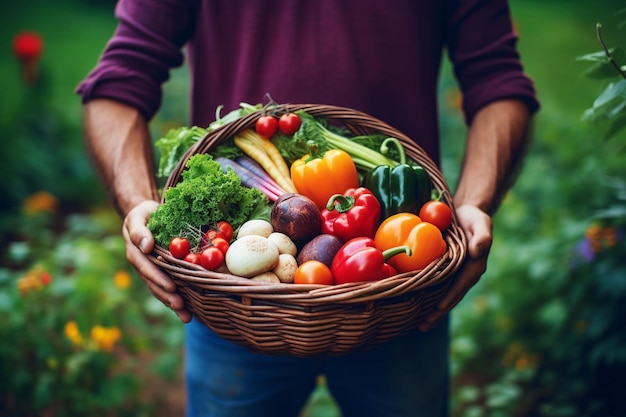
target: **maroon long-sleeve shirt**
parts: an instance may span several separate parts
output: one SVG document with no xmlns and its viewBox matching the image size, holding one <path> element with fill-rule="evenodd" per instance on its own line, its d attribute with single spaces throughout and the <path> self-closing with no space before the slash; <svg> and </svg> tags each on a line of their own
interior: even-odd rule
<svg viewBox="0 0 626 417">
<path fill-rule="evenodd" d="M 516 47 L 517 37 L 513 30 L 506 0 L 127 0 L 121 0 L 115 9 L 119 24 L 96 67 L 77 88 L 85 102 L 93 98 L 112 98 L 134 106 L 149 120 L 158 109 L 162 98 L 161 84 L 168 79 L 170 69 L 182 65 L 185 50 L 191 73 L 191 124 L 206 126 L 213 120 L 216 108 L 220 105 L 227 111 L 237 108 L 240 102 L 262 103 L 268 93 L 277 103 L 319 103 L 351 107 L 379 118 L 413 138 L 438 162 L 439 158 L 437 103 L 438 78 L 443 52 L 448 51 L 463 97 L 463 110 L 468 123 L 482 106 L 501 98 L 517 98 L 526 102 L 532 113 L 538 106 L 532 81 L 524 74 Z"/>
</svg>

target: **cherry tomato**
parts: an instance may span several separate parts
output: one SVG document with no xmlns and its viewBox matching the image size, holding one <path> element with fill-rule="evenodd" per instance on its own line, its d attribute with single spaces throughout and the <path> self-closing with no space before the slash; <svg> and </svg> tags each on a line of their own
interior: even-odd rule
<svg viewBox="0 0 626 417">
<path fill-rule="evenodd" d="M 230 242 L 232 239 L 234 231 L 232 226 L 229 222 L 225 221 L 219 221 L 217 225 L 217 229 L 222 232 L 226 241 Z"/>
<path fill-rule="evenodd" d="M 188 239 L 179 237 L 174 237 L 169 244 L 169 250 L 172 255 L 173 256 L 178 259 L 184 259 L 187 254 L 189 253 L 190 249 L 190 243 Z"/>
<path fill-rule="evenodd" d="M 278 122 L 275 116 L 269 115 L 264 115 L 258 118 L 255 125 L 256 129 L 256 132 L 261 136 L 267 139 L 271 138 L 276 132 L 278 127 Z"/>
<path fill-rule="evenodd" d="M 214 246 L 210 246 L 202 251 L 200 254 L 200 265 L 209 270 L 215 270 L 219 268 L 223 264 L 224 260 L 224 254 L 221 250 Z"/>
<path fill-rule="evenodd" d="M 209 247 L 215 247 L 217 248 L 225 255 L 229 247 L 229 242 L 223 238 L 219 237 L 216 237 L 218 238 L 215 238 L 210 242 Z"/>
<path fill-rule="evenodd" d="M 203 248 L 212 244 L 211 243 L 214 239 L 219 238 L 226 240 L 226 236 L 221 231 L 213 229 L 208 229 L 204 234 L 202 240 L 202 248 Z"/>
<path fill-rule="evenodd" d="M 332 273 L 328 266 L 321 262 L 316 260 L 312 260 L 302 263 L 296 270 L 294 277 L 294 284 L 316 284 L 333 285 L 333 278 Z"/>
<path fill-rule="evenodd" d="M 300 128 L 301 124 L 301 119 L 297 114 L 293 113 L 286 113 L 280 117 L 278 122 L 278 126 L 281 132 L 288 135 L 292 135 Z"/>
<path fill-rule="evenodd" d="M 200 255 L 197 253 L 193 252 L 189 252 L 184 258 L 185 261 L 195 264 L 200 265 Z"/>
<path fill-rule="evenodd" d="M 452 224 L 452 213 L 450 207 L 442 201 L 432 200 L 425 203 L 420 210 L 419 217 L 424 221 L 432 224 L 442 231 L 444 231 Z"/>
</svg>

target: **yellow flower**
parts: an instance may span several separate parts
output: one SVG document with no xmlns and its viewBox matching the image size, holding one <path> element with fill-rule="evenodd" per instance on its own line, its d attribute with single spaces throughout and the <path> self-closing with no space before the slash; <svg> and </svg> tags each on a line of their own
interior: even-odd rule
<svg viewBox="0 0 626 417">
<path fill-rule="evenodd" d="M 64 333 L 69 340 L 75 345 L 81 345 L 83 341 L 82 336 L 75 321 L 68 321 L 65 325 L 64 329 Z"/>
<path fill-rule="evenodd" d="M 24 201 L 23 206 L 24 211 L 28 214 L 34 214 L 45 211 L 50 212 L 55 212 L 58 208 L 58 200 L 53 195 L 49 193 L 44 191 L 40 191 L 31 195 Z"/>
<path fill-rule="evenodd" d="M 97 325 L 91 329 L 91 339 L 95 342 L 97 347 L 102 350 L 107 352 L 111 352 L 118 341 L 121 337 L 121 331 L 116 327 L 108 327 Z"/>
<path fill-rule="evenodd" d="M 131 284 L 131 279 L 130 275 L 127 271 L 123 270 L 118 270 L 114 275 L 114 282 L 116 286 L 122 289 L 124 289 L 128 288 Z"/>
<path fill-rule="evenodd" d="M 485 296 L 477 296 L 474 300 L 474 301 L 473 305 L 475 310 L 479 313 L 483 313 L 488 309 L 489 303 L 488 298 Z"/>
</svg>

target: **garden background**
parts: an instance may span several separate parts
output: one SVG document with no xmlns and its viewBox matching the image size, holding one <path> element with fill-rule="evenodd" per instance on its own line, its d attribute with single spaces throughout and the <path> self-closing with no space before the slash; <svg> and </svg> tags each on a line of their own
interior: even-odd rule
<svg viewBox="0 0 626 417">
<path fill-rule="evenodd" d="M 617 128 L 626 124 L 626 82 L 609 63 L 584 76 L 594 63 L 576 57 L 603 50 L 596 36 L 596 23 L 602 22 L 604 40 L 609 47 L 625 46 L 623 1 L 543 0 L 511 0 L 516 26 L 521 36 L 519 47 L 528 73 L 534 78 L 542 102 L 528 159 L 515 187 L 507 196 L 495 220 L 495 241 L 487 274 L 454 311 L 452 331 L 453 416 L 460 417 L 541 416 L 626 417 L 626 302 L 625 227 L 626 209 L 626 130 Z M 0 127 L 3 134 L 0 144 L 0 412 L 2 416 L 145 416 L 180 415 L 184 400 L 180 375 L 182 324 L 150 294 L 125 261 L 120 222 L 108 204 L 82 149 L 80 102 L 73 89 L 95 63 L 115 24 L 112 0 L 27 0 L 0 3 Z M 458 94 L 447 64 L 441 82 L 443 170 L 453 189 L 463 144 L 464 130 L 458 108 Z M 166 103 L 152 126 L 154 139 L 187 122 L 187 80 L 184 68 L 174 71 L 166 87 Z M 36 80 L 30 83 L 23 77 L 24 63 L 13 54 L 13 38 L 24 30 L 36 31 L 45 42 L 36 66 Z M 322 380 L 302 415 L 324 417 L 339 415 Z M 582 115 L 594 106 L 597 121 Z M 617 50 L 614 57 L 624 66 L 624 55 Z"/>
</svg>

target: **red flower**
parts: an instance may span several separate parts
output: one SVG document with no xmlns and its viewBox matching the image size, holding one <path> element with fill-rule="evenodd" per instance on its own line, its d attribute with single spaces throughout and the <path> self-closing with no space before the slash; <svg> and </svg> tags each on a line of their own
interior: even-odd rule
<svg viewBox="0 0 626 417">
<path fill-rule="evenodd" d="M 42 272 L 41 272 L 39 276 L 41 282 L 44 286 L 50 284 L 52 280 L 52 275 L 48 272 L 44 271 Z"/>
<path fill-rule="evenodd" d="M 13 44 L 13 52 L 20 61 L 27 61 L 36 60 L 41 55 L 43 48 L 43 41 L 41 37 L 38 33 L 31 31 L 24 31 L 19 33 L 14 37 Z"/>
</svg>

